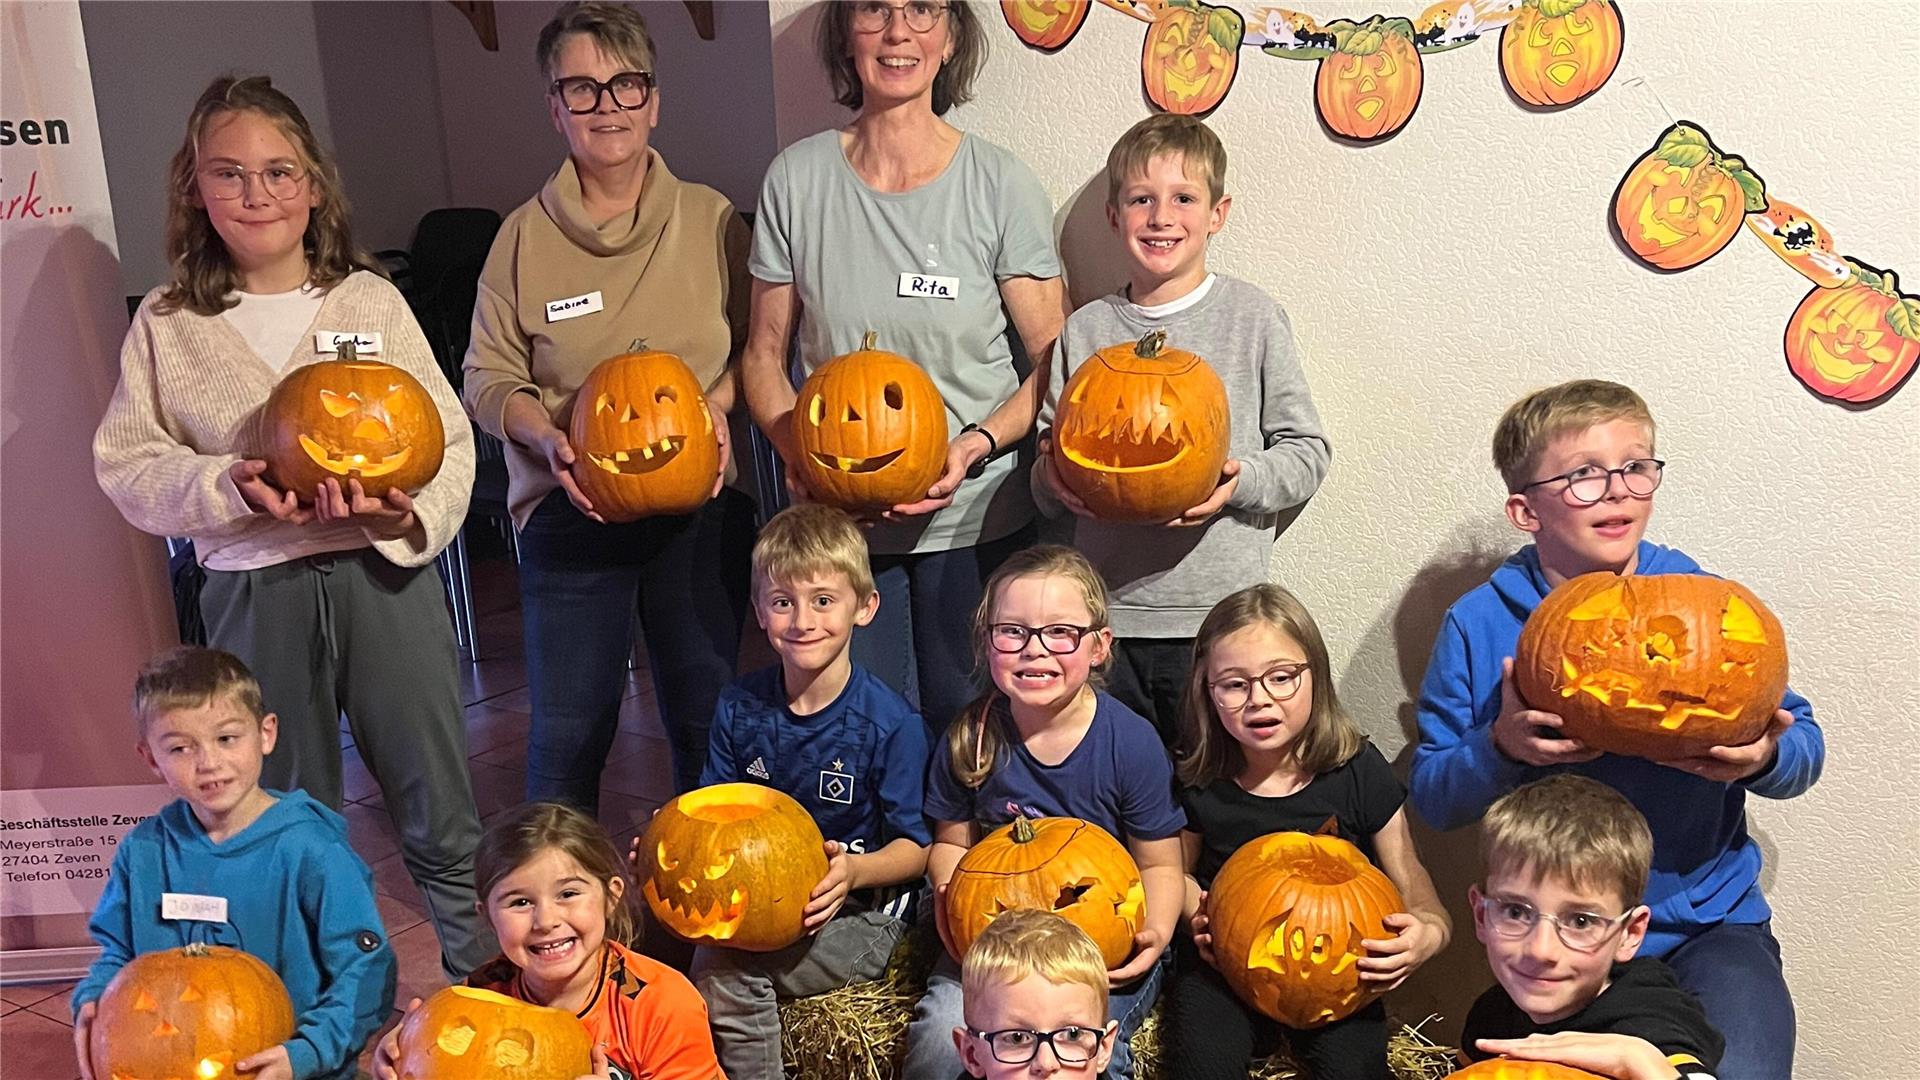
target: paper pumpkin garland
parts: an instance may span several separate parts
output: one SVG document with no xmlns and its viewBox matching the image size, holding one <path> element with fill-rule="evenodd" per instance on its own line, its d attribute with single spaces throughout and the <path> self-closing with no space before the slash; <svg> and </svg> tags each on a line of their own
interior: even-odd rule
<svg viewBox="0 0 1920 1080">
<path fill-rule="evenodd" d="M 639 841 L 635 869 L 641 892 L 656 919 L 671 932 L 689 942 L 763 952 L 784 948 L 804 935 L 803 910 L 812 891 L 828 871 L 822 834 L 803 806 L 777 789 L 754 783 L 725 783 L 697 789 L 678 796 L 657 811 Z"/>
<path fill-rule="evenodd" d="M 1345 22 L 1333 24 L 1336 48 L 1319 63 L 1315 82 L 1316 104 L 1321 121 L 1335 133 L 1354 140 L 1365 141 L 1387 138 L 1398 132 L 1412 116 L 1420 100 L 1425 79 L 1420 56 L 1413 43 L 1413 25 L 1406 19 L 1385 20 L 1377 15 L 1363 26 Z"/>
<path fill-rule="evenodd" d="M 1624 41 L 1623 21 L 1614 0 L 1529 0 L 1503 28 L 1501 38 L 1501 73 L 1509 88 L 1522 100 L 1536 107 L 1569 106 L 1592 94 L 1611 77 L 1621 58 Z"/>
<path fill-rule="evenodd" d="M 390 491 L 417 492 L 438 473 L 444 457 L 445 435 L 439 412 L 426 388 L 406 370 L 382 362 L 358 358 L 353 341 L 343 341 L 334 359 L 304 365 L 288 373 L 274 389 L 262 410 L 268 480 L 310 505 L 317 487 L 328 478 L 338 481 L 344 493 L 350 480 L 358 480 L 367 496 L 383 499 Z"/>
<path fill-rule="evenodd" d="M 441 989 L 404 1017 L 399 1029 L 396 1069 L 400 1080 L 441 1080 L 455 1076 L 465 1080 L 538 1080 L 579 1077 L 591 1073 L 592 1040 L 581 1022 L 572 1013 L 525 1002 L 488 990 L 456 985 Z"/>
<path fill-rule="evenodd" d="M 1682 122 L 1665 130 L 1655 147 L 1637 161 L 1617 186 L 1613 204 L 1613 222 L 1618 236 L 1634 257 L 1655 270 L 1680 271 L 1699 265 L 1723 249 L 1738 233 L 1747 213 L 1766 209 L 1765 182 L 1738 157 L 1723 153 L 1699 127 Z"/>
<path fill-rule="evenodd" d="M 1868 404 L 1884 398 L 1910 378 L 1920 357 L 1920 298 L 1899 293 L 1895 275 L 1852 260 L 1843 260 L 1853 271 L 1839 286 L 1812 289 L 1795 310 L 1786 327 L 1784 345 L 1790 371 L 1812 393 L 1841 404 Z"/>
<path fill-rule="evenodd" d="M 949 881 L 944 903 L 949 938 L 962 959 L 970 945 L 996 916 L 1008 910 L 1035 909 L 1059 914 L 1083 929 L 1100 949 L 1108 969 L 1118 968 L 1132 952 L 1136 935 L 1145 922 L 1144 884 L 1133 858 L 1120 842 L 1096 825 L 1075 818 L 1053 817 L 1030 819 L 1023 816 L 985 836 L 962 856 Z"/>
<path fill-rule="evenodd" d="M 712 414 L 696 376 L 677 355 L 647 349 L 637 340 L 628 353 L 605 360 L 591 371 L 575 395 L 568 436 L 576 455 L 570 474 L 597 513 L 611 523 L 627 522 L 650 516 L 688 514 L 708 501 L 720 471 L 720 448 Z"/>
<path fill-rule="evenodd" d="M 1001 9 L 1007 24 L 1025 45 L 1043 51 L 1052 52 L 1064 47 L 1080 30 L 1091 8 L 1091 0 L 1002 0 Z"/>
<path fill-rule="evenodd" d="M 94 1076 L 119 1080 L 167 1080 L 190 1077 L 199 1080 L 226 1080 L 237 1075 L 233 1066 L 251 1055 L 287 1041 L 294 1033 L 294 1014 L 290 998 L 278 975 L 258 958 L 237 949 L 196 944 L 138 955 L 116 974 L 100 997 L 91 1030 L 89 1052 Z"/>
<path fill-rule="evenodd" d="M 1238 72 L 1238 54 L 1246 26 L 1240 14 L 1231 8 L 1200 3 L 1190 4 L 1168 3 L 1155 12 L 1143 44 L 1141 61 L 1143 89 L 1148 100 L 1161 111 L 1199 116 L 1210 114 L 1225 98 Z"/>
</svg>

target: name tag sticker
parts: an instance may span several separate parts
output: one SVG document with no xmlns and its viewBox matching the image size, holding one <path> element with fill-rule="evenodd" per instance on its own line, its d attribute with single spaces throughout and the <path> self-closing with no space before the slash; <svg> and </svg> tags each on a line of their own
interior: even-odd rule
<svg viewBox="0 0 1920 1080">
<path fill-rule="evenodd" d="M 958 298 L 960 282 L 958 277 L 910 273 L 900 273 L 897 296 L 953 300 Z"/>
<path fill-rule="evenodd" d="M 352 342 L 357 356 L 381 353 L 383 335 L 379 332 L 339 331 L 323 331 L 315 333 L 315 347 L 317 354 L 336 354 L 343 343 Z"/>
<path fill-rule="evenodd" d="M 597 313 L 604 309 L 603 294 L 597 290 L 580 296 L 548 301 L 545 306 L 547 322 L 551 323 Z"/>
<path fill-rule="evenodd" d="M 192 894 L 162 893 L 162 919 L 224 923 L 228 921 L 228 900 L 223 897 Z"/>
</svg>

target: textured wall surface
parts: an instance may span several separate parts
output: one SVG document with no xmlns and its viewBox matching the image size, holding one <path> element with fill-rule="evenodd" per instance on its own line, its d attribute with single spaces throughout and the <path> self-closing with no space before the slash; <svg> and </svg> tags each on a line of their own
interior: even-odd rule
<svg viewBox="0 0 1920 1080">
<path fill-rule="evenodd" d="M 1851 1079 L 1909 1072 L 1920 989 L 1905 928 L 1920 924 L 1920 834 L 1910 788 L 1920 769 L 1920 594 L 1920 390 L 1910 386 L 1874 410 L 1852 413 L 1812 398 L 1786 372 L 1780 337 L 1808 284 L 1746 235 L 1708 264 L 1676 276 L 1648 273 L 1616 249 L 1605 224 L 1614 184 L 1675 117 L 1693 120 L 1759 171 L 1773 192 L 1820 217 L 1843 251 L 1920 281 L 1920 146 L 1909 137 L 1920 98 L 1920 28 L 1901 5 L 1623 1 L 1627 50 L 1613 81 L 1590 100 L 1553 114 L 1525 111 L 1504 93 L 1493 40 L 1425 58 L 1425 96 L 1406 130 L 1381 146 L 1339 145 L 1322 133 L 1312 111 L 1313 64 L 1242 51 L 1238 81 L 1210 122 L 1229 148 L 1233 213 L 1211 256 L 1214 268 L 1258 282 L 1287 305 L 1336 454 L 1328 482 L 1278 544 L 1274 572 L 1314 610 L 1330 641 L 1342 697 L 1388 756 L 1404 763 L 1412 733 L 1411 700 L 1443 609 L 1521 541 L 1501 516 L 1502 489 L 1489 461 L 1490 430 L 1507 403 L 1527 390 L 1580 375 L 1624 380 L 1650 400 L 1670 467 L 1649 534 L 1750 585 L 1778 611 L 1789 633 L 1794 685 L 1814 701 L 1830 750 L 1823 782 L 1793 802 L 1748 804 L 1800 1017 L 1800 1074 Z M 1148 111 L 1139 94 L 1142 24 L 1096 5 L 1076 40 L 1051 57 L 1021 48 L 989 5 L 994 51 L 976 101 L 950 115 L 959 126 L 1018 151 L 1051 190 L 1077 297 L 1114 280 L 1099 175 L 1111 140 Z M 1439 1010 L 1451 1036 L 1473 992 L 1487 984 L 1461 898 L 1478 871 L 1471 832 L 1421 836 L 1428 863 L 1457 916 L 1456 948 L 1399 996 L 1395 1012 L 1409 1020 Z M 781 144 L 840 121 L 811 55 L 811 10 L 774 0 L 774 82 Z M 1352 13 L 1311 3 L 1320 18 Z"/>
</svg>

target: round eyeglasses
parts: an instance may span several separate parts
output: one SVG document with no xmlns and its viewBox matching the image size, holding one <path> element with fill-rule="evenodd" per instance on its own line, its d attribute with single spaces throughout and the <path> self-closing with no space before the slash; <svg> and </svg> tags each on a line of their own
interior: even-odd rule
<svg viewBox="0 0 1920 1080">
<path fill-rule="evenodd" d="M 882 0 L 861 0 L 853 5 L 851 20 L 853 29 L 860 33 L 873 33 L 883 31 L 891 21 L 894 12 L 899 12 L 910 30 L 919 33 L 929 32 L 948 11 L 947 5 L 923 0 L 913 0 L 900 4 L 887 3 Z"/>
<path fill-rule="evenodd" d="M 1486 924 L 1498 935 L 1505 938 L 1516 939 L 1530 936 L 1541 919 L 1551 922 L 1561 942 L 1569 948 L 1583 952 L 1592 952 L 1602 947 L 1631 917 L 1636 909 L 1631 909 L 1615 918 L 1588 912 L 1575 912 L 1562 917 L 1543 912 L 1522 901 L 1499 897 L 1481 896 L 1479 902 Z"/>
<path fill-rule="evenodd" d="M 619 109 L 629 111 L 644 108 L 650 99 L 656 79 L 651 72 L 629 71 L 616 74 L 603 82 L 584 75 L 555 79 L 550 88 L 569 112 L 584 115 L 598 111 L 603 94 L 610 94 Z"/>
<path fill-rule="evenodd" d="M 986 1041 L 994 1058 L 1001 1063 L 1016 1065 L 1029 1063 L 1035 1058 L 1042 1044 L 1047 1045 L 1061 1064 L 1074 1065 L 1088 1061 L 1097 1051 L 1105 1032 L 1099 1029 L 1076 1026 L 1069 1026 L 1045 1032 L 1029 1029 L 1010 1029 L 991 1031 L 968 1030 L 971 1035 Z"/>
<path fill-rule="evenodd" d="M 245 194 L 248 176 L 258 176 L 266 194 L 277 201 L 285 201 L 297 197 L 307 174 L 296 166 L 288 164 L 272 164 L 260 170 L 245 169 L 235 165 L 216 165 L 201 171 L 199 177 L 201 190 L 206 196 L 222 201 L 240 199 Z"/>
<path fill-rule="evenodd" d="M 1271 700 L 1276 703 L 1287 701 L 1296 695 L 1310 669 L 1305 663 L 1276 666 L 1254 679 L 1236 675 L 1209 682 L 1208 689 L 1216 705 L 1225 710 L 1236 711 L 1246 707 L 1252 702 L 1253 688 L 1257 685 L 1263 688 Z"/>
<path fill-rule="evenodd" d="M 1658 459 L 1631 459 L 1618 468 L 1606 469 L 1596 465 L 1590 465 L 1523 485 L 1518 492 L 1523 493 L 1535 487 L 1556 482 L 1566 482 L 1565 492 L 1579 505 L 1593 505 L 1607 498 L 1614 477 L 1619 477 L 1623 487 L 1630 496 L 1647 497 L 1658 488 L 1662 480 L 1665 462 Z"/>
<path fill-rule="evenodd" d="M 1040 627 L 1031 627 L 1015 623 L 995 623 L 988 627 L 988 642 L 994 651 L 1006 654 L 1016 654 L 1024 651 L 1028 643 L 1035 638 L 1039 638 L 1047 652 L 1055 654 L 1068 654 L 1077 650 L 1084 635 L 1101 628 L 1096 626 L 1079 626 L 1071 624 L 1052 624 Z"/>
</svg>

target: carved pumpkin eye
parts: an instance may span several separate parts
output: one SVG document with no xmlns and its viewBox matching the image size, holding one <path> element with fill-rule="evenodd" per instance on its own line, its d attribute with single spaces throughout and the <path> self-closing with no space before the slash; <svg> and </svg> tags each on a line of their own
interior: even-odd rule
<svg viewBox="0 0 1920 1080">
<path fill-rule="evenodd" d="M 883 399 L 888 408 L 894 411 L 900 411 L 904 406 L 904 394 L 900 385 L 896 382 L 887 382 L 883 389 Z"/>
<path fill-rule="evenodd" d="M 814 394 L 809 404 L 808 411 L 809 422 L 816 427 L 821 424 L 825 409 L 823 397 L 818 394 Z"/>
<path fill-rule="evenodd" d="M 720 861 L 710 865 L 705 869 L 704 874 L 708 880 L 717 880 L 724 876 L 732 870 L 735 862 L 735 856 L 729 853 Z"/>
<path fill-rule="evenodd" d="M 598 415 L 613 411 L 614 407 L 613 398 L 611 393 L 601 393 L 596 400 L 595 409 L 595 414 Z"/>
<path fill-rule="evenodd" d="M 850 402 L 844 408 L 843 422 L 857 422 L 861 420 L 861 416 Z"/>
<path fill-rule="evenodd" d="M 359 407 L 357 394 L 340 395 L 330 390 L 322 389 L 319 395 L 324 408 L 333 418 L 342 418 L 353 412 Z"/>
<path fill-rule="evenodd" d="M 654 400 L 656 404 L 678 403 L 678 394 L 674 387 L 663 385 L 656 388 L 654 392 Z"/>
</svg>

